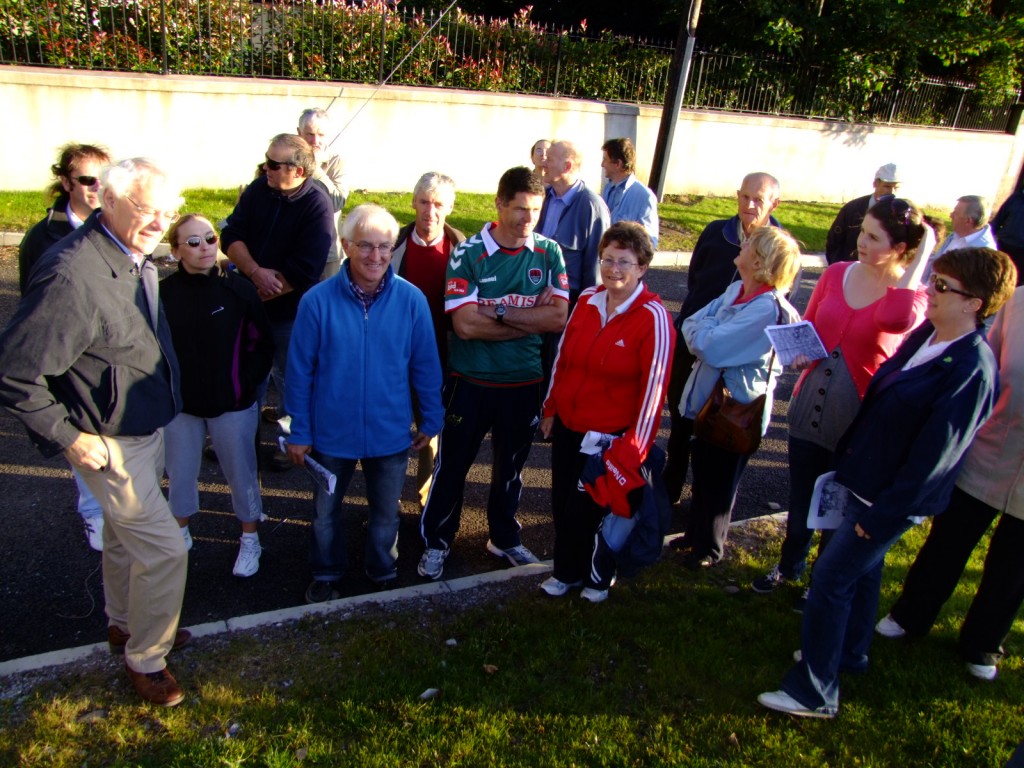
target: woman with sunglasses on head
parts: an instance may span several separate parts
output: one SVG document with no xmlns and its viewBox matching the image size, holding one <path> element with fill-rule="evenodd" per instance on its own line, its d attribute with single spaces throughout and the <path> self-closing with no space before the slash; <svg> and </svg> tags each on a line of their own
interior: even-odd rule
<svg viewBox="0 0 1024 768">
<path fill-rule="evenodd" d="M 977 431 L 991 413 L 996 400 L 997 363 L 983 333 L 983 321 L 1001 308 L 1015 290 L 1016 270 L 1008 255 L 988 249 L 970 248 L 946 252 L 935 260 L 927 289 L 926 323 L 914 331 L 873 377 L 857 415 L 837 446 L 835 481 L 848 490 L 845 515 L 813 567 L 813 583 L 803 615 L 800 651 L 780 690 L 759 695 L 761 705 L 797 716 L 834 718 L 839 706 L 839 670 L 858 671 L 866 669 L 877 611 L 884 558 L 890 548 L 917 519 L 945 511 L 966 452 Z"/>
<path fill-rule="evenodd" d="M 552 438 L 552 502 L 555 531 L 554 574 L 540 585 L 549 596 L 561 597 L 574 587 L 583 586 L 581 597 L 595 604 L 606 599 L 615 575 L 615 557 L 596 536 L 607 511 L 578 486 L 589 455 L 580 452 L 587 434 L 617 435 L 603 455 L 636 478 L 655 441 L 660 422 L 666 375 L 670 369 L 674 340 L 671 318 L 658 297 L 641 282 L 655 253 L 645 229 L 635 222 L 618 222 L 606 230 L 599 244 L 601 285 L 583 291 L 560 342 L 540 425 L 541 435 Z M 623 492 L 620 505 L 612 503 L 612 510 L 626 518 L 631 514 Z"/>
<path fill-rule="evenodd" d="M 169 502 L 189 549 L 193 546 L 188 522 L 199 506 L 197 482 L 206 434 L 210 437 L 231 491 L 232 507 L 242 526 L 241 546 L 233 570 L 234 575 L 247 578 L 258 571 L 261 548 L 256 528 L 263 514 L 254 444 L 258 421 L 257 391 L 270 369 L 274 347 L 271 330 L 264 306 L 252 284 L 230 269 L 222 271 L 218 265 L 218 238 L 210 221 L 197 214 L 185 214 L 167 232 L 173 256 L 178 260 L 178 271 L 161 281 L 160 292 L 180 367 L 183 410 L 165 429 L 166 470 L 169 478 Z"/>
<path fill-rule="evenodd" d="M 746 237 L 734 262 L 740 279 L 730 285 L 722 295 L 683 321 L 682 335 L 696 360 L 677 406 L 682 415 L 696 422 L 692 453 L 692 501 L 686 527 L 683 565 L 692 569 L 714 566 L 722 559 L 737 490 L 750 455 L 731 451 L 702 437 L 699 414 L 722 380 L 734 400 L 744 405 L 766 396 L 758 428 L 762 437 L 767 431 L 772 408 L 773 392 L 782 369 L 765 332 L 766 326 L 792 323 L 799 319 L 799 313 L 784 296 L 798 274 L 800 253 L 795 239 L 783 230 L 768 226 L 757 228 Z"/>
<path fill-rule="evenodd" d="M 857 242 L 857 262 L 839 262 L 828 267 L 816 284 L 803 318 L 813 323 L 828 355 L 817 362 L 800 356 L 792 366 L 803 371 L 795 387 L 788 411 L 790 496 L 787 529 L 779 563 L 752 583 L 753 591 L 766 595 L 785 583 L 799 581 L 803 576 L 814 530 L 807 528 L 808 511 L 816 479 L 833 468 L 836 444 L 854 418 L 873 374 L 923 319 L 927 297 L 920 283 L 936 238 L 921 211 L 908 201 L 885 195 L 866 213 Z"/>
</svg>

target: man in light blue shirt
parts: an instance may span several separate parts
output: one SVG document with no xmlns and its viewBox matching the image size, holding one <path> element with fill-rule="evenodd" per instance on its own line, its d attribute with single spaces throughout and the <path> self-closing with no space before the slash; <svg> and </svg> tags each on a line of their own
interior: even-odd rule
<svg viewBox="0 0 1024 768">
<path fill-rule="evenodd" d="M 640 223 L 647 232 L 656 248 L 658 244 L 659 234 L 659 220 L 656 196 L 649 188 L 640 183 L 635 174 L 636 150 L 630 138 L 615 138 L 607 141 L 602 147 L 602 167 L 609 182 L 603 189 L 602 196 L 611 213 L 611 223 L 625 220 Z"/>
</svg>

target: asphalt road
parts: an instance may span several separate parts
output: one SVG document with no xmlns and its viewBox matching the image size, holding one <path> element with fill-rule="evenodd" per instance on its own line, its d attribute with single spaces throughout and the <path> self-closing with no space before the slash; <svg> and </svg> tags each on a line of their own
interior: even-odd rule
<svg viewBox="0 0 1024 768">
<path fill-rule="evenodd" d="M 87 547 L 75 506 L 77 489 L 63 460 L 44 460 L 29 442 L 18 420 L 0 411 L 0 530 L 3 536 L 3 556 L 0 565 L 0 661 L 104 640 L 106 634 L 99 554 Z M 259 573 L 243 580 L 230 574 L 238 546 L 239 526 L 231 511 L 228 490 L 215 462 L 204 462 L 201 474 L 201 511 L 190 524 L 195 545 L 190 554 L 188 580 L 181 621 L 184 626 L 302 604 L 310 577 L 308 560 L 311 483 L 303 469 L 263 473 L 266 521 L 259 528 L 263 552 Z M 749 464 L 740 487 L 734 518 L 743 519 L 774 512 L 769 503 L 786 509 L 788 490 L 785 436 L 786 405 L 795 377 L 787 373 L 780 379 L 771 429 Z M 489 479 L 489 448 L 487 442 L 469 476 L 461 531 L 445 567 L 445 577 L 455 578 L 505 567 L 504 561 L 486 553 L 487 530 L 484 507 Z M 523 542 L 544 560 L 552 556 L 553 535 L 549 496 L 550 446 L 539 442 L 534 445 L 526 468 L 520 513 Z M 365 489 L 358 471 L 347 495 L 350 569 L 340 588 L 344 596 L 366 593 L 374 588 L 363 572 Z M 400 586 L 421 582 L 415 568 L 422 551 L 414 486 L 415 460 L 413 456 L 402 501 L 398 570 Z M 16 248 L 0 248 L 0 324 L 6 325 L 18 301 Z M 674 313 L 685 295 L 685 268 L 655 268 L 648 272 L 648 284 Z M 262 448 L 268 456 L 275 436 L 273 426 L 261 425 Z M 797 303 L 802 310 L 818 272 L 805 273 L 805 284 Z M 658 440 L 664 446 L 669 424 L 666 411 Z"/>
</svg>

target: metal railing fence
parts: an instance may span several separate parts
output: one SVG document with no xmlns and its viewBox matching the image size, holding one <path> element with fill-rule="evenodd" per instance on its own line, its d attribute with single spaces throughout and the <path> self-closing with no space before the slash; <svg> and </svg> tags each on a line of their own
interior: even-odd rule
<svg viewBox="0 0 1024 768">
<path fill-rule="evenodd" d="M 388 83 L 546 95 L 646 104 L 663 104 L 672 46 L 634 40 L 605 32 L 598 35 L 575 34 L 537 24 L 524 11 L 509 21 L 468 16 L 457 10 L 438 21 L 437 11 L 393 10 L 380 0 L 276 0 L 0 0 L 0 64 L 18 64 L 80 69 L 370 83 Z M 1004 131 L 1020 92 L 993 98 L 968 84 L 928 80 L 912 83 L 892 82 L 882 89 L 782 59 L 698 51 L 694 57 L 684 107 L 885 124 L 909 124 L 992 131 Z"/>
</svg>

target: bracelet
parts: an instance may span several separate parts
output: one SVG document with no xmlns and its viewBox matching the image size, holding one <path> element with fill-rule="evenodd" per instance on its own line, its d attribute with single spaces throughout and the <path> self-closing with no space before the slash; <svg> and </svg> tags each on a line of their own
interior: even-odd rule
<svg viewBox="0 0 1024 768">
<path fill-rule="evenodd" d="M 251 280 L 256 271 L 257 271 L 262 268 L 258 265 L 257 265 L 250 272 L 248 275 L 249 279 Z"/>
</svg>

